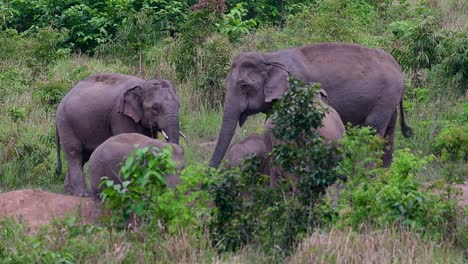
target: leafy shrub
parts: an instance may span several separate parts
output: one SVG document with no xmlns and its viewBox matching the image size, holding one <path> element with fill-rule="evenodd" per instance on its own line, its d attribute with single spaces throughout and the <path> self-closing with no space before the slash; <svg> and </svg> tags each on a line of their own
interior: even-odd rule
<svg viewBox="0 0 468 264">
<path fill-rule="evenodd" d="M 342 42 L 359 42 L 360 38 L 359 33 L 364 32 L 373 24 L 375 14 L 373 7 L 364 1 L 342 0 L 338 1 L 328 0 L 322 0 L 310 8 L 306 9 L 302 12 L 288 18 L 286 30 L 291 32 L 289 33 L 293 38 L 297 34 L 306 35 L 313 42 L 329 42 L 333 41 Z"/>
<path fill-rule="evenodd" d="M 169 59 L 172 65 L 175 66 L 176 73 L 179 80 L 186 80 L 197 74 L 197 64 L 199 56 L 197 56 L 197 49 L 216 29 L 215 24 L 221 21 L 221 13 L 217 12 L 212 12 L 208 9 L 201 8 L 190 13 L 186 21 L 182 26 L 180 34 L 174 50 L 173 50 Z"/>
<path fill-rule="evenodd" d="M 185 168 L 180 175 L 181 183 L 174 188 L 166 188 L 165 176 L 175 172 L 175 165 L 171 158 L 171 151 L 168 147 L 162 150 L 146 147 L 135 151 L 130 155 L 123 165 L 120 172 L 122 183 L 115 183 L 107 178 L 101 183 L 104 187 L 100 197 L 113 212 L 112 220 L 120 224 L 128 223 L 129 220 L 140 220 L 143 228 L 154 231 L 175 234 L 182 229 L 192 235 L 199 237 L 203 236 L 205 225 L 212 213 L 211 197 L 207 189 L 213 179 L 207 177 L 207 168 L 200 166 L 193 166 Z"/>
<path fill-rule="evenodd" d="M 6 99 L 18 94 L 22 94 L 28 87 L 28 81 L 24 73 L 12 67 L 3 67 L 0 73 L 0 103 Z"/>
<path fill-rule="evenodd" d="M 183 1 L 171 0 L 146 0 L 142 2 L 142 7 L 141 11 L 147 12 L 149 17 L 153 17 L 154 20 L 153 23 L 156 24 L 161 31 L 168 31 L 172 35 L 179 31 L 181 26 L 187 18 L 187 14 L 189 9 L 189 4 L 194 2 L 193 1 L 181 0 Z"/>
<path fill-rule="evenodd" d="M 45 27 L 43 28 L 39 28 L 36 32 L 32 31 L 27 32 L 31 35 L 33 40 L 30 47 L 25 47 L 29 49 L 29 54 L 32 59 L 33 60 L 29 62 L 31 66 L 44 67 L 54 61 L 58 58 L 69 55 L 70 49 L 64 47 L 64 43 L 68 38 L 68 33 L 65 31 L 61 31 L 55 30 L 50 27 Z M 33 32 L 35 33 L 29 33 L 29 32 Z"/>
<path fill-rule="evenodd" d="M 337 162 L 338 149 L 333 145 L 326 145 L 311 128 L 318 127 L 324 114 L 311 100 L 315 97 L 317 86 L 308 87 L 292 77 L 290 83 L 290 88 L 274 107 L 274 118 L 275 126 L 273 132 L 284 144 L 274 148 L 271 155 L 275 165 L 282 165 L 287 172 L 296 174 L 299 178 L 297 182 L 285 179 L 281 180 L 277 188 L 268 187 L 269 179 L 258 172 L 261 162 L 258 158 L 253 157 L 244 161 L 240 169 L 236 169 L 220 172 L 211 189 L 214 201 L 217 207 L 211 226 L 212 240 L 223 250 L 234 250 L 248 243 L 258 245 L 267 252 L 283 255 L 289 254 L 294 244 L 301 238 L 312 231 L 314 227 L 328 222 L 334 217 L 335 213 L 327 204 L 321 204 L 321 193 L 338 178 Z"/>
<path fill-rule="evenodd" d="M 160 150 L 153 147 L 144 147 L 146 148 L 137 149 L 132 152 L 122 166 L 119 173 L 123 182 L 115 183 L 106 177 L 100 185 L 104 187 L 101 193 L 101 199 L 113 213 L 113 220 L 118 224 L 126 224 L 131 220 L 136 221 L 139 219 L 143 223 L 148 223 L 154 215 L 156 205 L 155 200 L 158 196 L 165 192 L 166 183 L 165 176 L 175 172 L 175 164 L 171 157 L 171 149 L 167 148 Z"/>
<path fill-rule="evenodd" d="M 218 7 L 219 3 L 213 2 L 214 7 L 209 6 L 207 3 L 203 2 L 189 15 L 187 20 L 182 27 L 181 32 L 175 46 L 171 51 L 169 58 L 170 63 L 175 67 L 177 78 L 183 82 L 194 78 L 196 87 L 203 92 L 204 102 L 210 107 L 217 108 L 224 97 L 224 93 L 223 82 L 227 74 L 231 57 L 231 47 L 229 41 L 225 38 L 216 34 L 216 24 L 222 21 L 222 14 L 218 10 L 223 10 L 222 7 Z"/>
<path fill-rule="evenodd" d="M 35 96 L 46 108 L 46 110 L 51 110 L 49 109 L 55 110 L 57 106 L 62 99 L 69 90 L 71 86 L 68 82 L 60 81 L 52 81 L 50 82 L 46 82 L 38 83 L 35 89 L 32 94 L 34 98 Z"/>
<path fill-rule="evenodd" d="M 239 3 L 234 7 L 223 17 L 223 21 L 216 26 L 219 28 L 220 33 L 224 34 L 228 36 L 230 41 L 233 42 L 238 41 L 241 36 L 247 34 L 253 28 L 258 24 L 254 19 L 243 20 L 243 19 L 247 13 L 247 11 L 243 6 L 244 3 Z"/>
<path fill-rule="evenodd" d="M 291 15 L 301 11 L 311 4 L 315 2 L 315 0 L 286 0 L 282 1 L 266 0 L 249 1 L 241 0 L 226 0 L 226 2 L 231 9 L 237 5 L 237 4 L 241 3 L 247 11 L 246 14 L 247 14 L 246 19 L 255 19 L 259 25 L 273 25 L 278 26 L 283 24 L 288 15 Z"/>
<path fill-rule="evenodd" d="M 96 48 L 97 53 L 101 55 L 109 55 L 113 57 L 116 57 L 133 62 L 139 65 L 139 72 L 142 73 L 142 53 L 144 49 L 154 44 L 161 39 L 163 32 L 158 27 L 151 16 L 150 10 L 145 9 L 125 20 L 117 30 L 114 38 L 110 41 L 101 45 Z"/>
<path fill-rule="evenodd" d="M 468 32 L 452 32 L 448 31 L 450 32 L 446 32 L 439 46 L 437 51 L 439 56 L 439 61 L 441 61 L 441 67 L 446 76 L 452 80 L 455 84 L 459 86 L 461 92 L 465 92 L 468 88 Z"/>
<path fill-rule="evenodd" d="M 373 177 L 356 177 L 347 185 L 345 193 L 342 197 L 341 201 L 340 224 L 346 226 L 357 227 L 365 223 L 379 227 L 386 227 L 394 225 L 399 225 L 432 235 L 442 235 L 444 225 L 453 220 L 455 214 L 453 201 L 445 200 L 434 194 L 424 191 L 419 183 L 414 178 L 416 173 L 432 160 L 431 156 L 422 158 L 415 156 L 406 148 L 395 152 L 393 163 L 388 170 L 382 169 L 374 170 L 378 173 Z"/>
<path fill-rule="evenodd" d="M 320 84 L 314 84 L 309 87 L 304 84 L 300 81 L 294 78 L 290 78 L 290 85 L 288 91 L 284 94 L 279 102 L 273 108 L 272 122 L 274 125 L 273 136 L 281 141 L 281 145 L 275 146 L 271 154 L 273 164 L 281 167 L 287 172 L 300 177 L 299 188 L 304 197 L 298 196 L 304 204 L 315 201 L 320 194 L 324 192 L 327 187 L 334 183 L 337 179 L 337 165 L 340 154 L 336 144 L 326 144 L 323 138 L 318 135 L 315 129 L 322 125 L 322 120 L 325 115 L 326 110 L 314 102 L 317 90 L 320 89 Z"/>
<path fill-rule="evenodd" d="M 24 51 L 24 47 L 27 40 L 20 35 L 17 30 L 11 29 L 7 29 L 5 30 L 0 30 L 0 58 L 3 61 L 11 60 L 12 61 L 16 60 L 20 60 L 23 55 Z"/>
<path fill-rule="evenodd" d="M 11 106 L 6 108 L 6 111 L 9 116 L 14 123 L 17 123 L 25 119 L 27 115 L 27 111 L 26 108 L 14 106 Z"/>
<path fill-rule="evenodd" d="M 0 31 L 0 58 L 11 61 L 16 63 L 23 62 L 34 71 L 32 73 L 37 73 L 45 71 L 50 63 L 61 57 L 69 55 L 70 49 L 66 48 L 64 44 L 68 37 L 67 32 L 55 30 L 50 27 L 45 27 L 43 28 L 33 28 L 26 32 L 19 33 L 15 30 L 9 29 L 4 31 Z"/>
<path fill-rule="evenodd" d="M 231 45 L 226 37 L 218 35 L 214 35 L 207 39 L 201 46 L 198 51 L 198 72 L 195 81 L 196 88 L 200 90 L 203 95 L 203 102 L 208 106 L 213 109 L 219 108 L 224 100 L 226 90 L 224 85 L 226 77 L 230 68 L 232 53 Z"/>
<path fill-rule="evenodd" d="M 412 79 L 416 85 L 419 85 L 421 80 L 417 72 L 422 69 L 429 69 L 438 63 L 437 48 L 441 40 L 441 38 L 436 31 L 439 26 L 439 21 L 434 17 L 429 15 L 425 15 L 420 18 L 413 21 L 397 22 L 392 23 L 389 27 L 393 34 L 394 40 L 392 46 L 391 53 L 405 70 L 411 70 L 412 74 Z"/>
<path fill-rule="evenodd" d="M 453 124 L 443 128 L 435 140 L 435 150 L 439 152 L 441 156 L 442 161 L 451 160 L 458 160 L 467 161 L 468 157 L 468 126 L 466 123 L 461 125 Z"/>
<path fill-rule="evenodd" d="M 341 174 L 346 176 L 348 185 L 353 186 L 368 178 L 373 177 L 382 163 L 382 157 L 384 148 L 384 140 L 380 137 L 376 135 L 375 130 L 369 127 L 354 127 L 348 124 L 346 128 L 346 134 L 342 140 L 342 147 L 343 158 L 341 162 Z"/>
<path fill-rule="evenodd" d="M 214 209 L 212 205 L 210 193 L 207 191 L 213 180 L 213 179 L 206 176 L 209 175 L 206 167 L 199 166 L 190 166 L 186 168 L 181 172 L 180 177 L 181 183 L 174 189 L 168 189 L 158 197 L 154 197 L 156 206 L 154 214 L 162 221 L 167 231 L 171 234 L 175 234 L 182 229 L 190 234 L 194 234 L 200 236 L 202 235 L 207 222 L 210 218 Z"/>
</svg>

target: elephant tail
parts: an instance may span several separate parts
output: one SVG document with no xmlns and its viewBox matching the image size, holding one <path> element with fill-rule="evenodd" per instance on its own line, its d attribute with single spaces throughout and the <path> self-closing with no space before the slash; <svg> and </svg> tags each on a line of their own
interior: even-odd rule
<svg viewBox="0 0 468 264">
<path fill-rule="evenodd" d="M 56 128 L 56 133 L 55 137 L 56 143 L 56 147 L 57 161 L 56 174 L 59 175 L 61 174 L 62 170 L 61 154 L 60 147 L 60 138 L 57 127 Z"/>
<path fill-rule="evenodd" d="M 412 136 L 413 134 L 413 132 L 411 128 L 406 124 L 404 114 L 403 101 L 403 97 L 400 101 L 400 124 L 402 131 L 403 135 L 408 138 Z"/>
</svg>

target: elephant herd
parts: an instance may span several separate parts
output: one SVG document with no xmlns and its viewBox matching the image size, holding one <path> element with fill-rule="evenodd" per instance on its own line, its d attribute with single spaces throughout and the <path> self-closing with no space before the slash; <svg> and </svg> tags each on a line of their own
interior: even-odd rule
<svg viewBox="0 0 468 264">
<path fill-rule="evenodd" d="M 226 81 L 227 89 L 221 128 L 214 153 L 209 163 L 211 167 L 218 167 L 225 156 L 227 166 L 238 166 L 241 160 L 251 153 L 265 158 L 263 172 L 270 175 L 270 184 L 275 185 L 279 176 L 278 170 L 271 170 L 266 155 L 278 142 L 271 133 L 272 125 L 271 119 L 265 122 L 263 135 L 251 135 L 229 147 L 237 125 L 242 126 L 249 115 L 270 112 L 275 101 L 288 90 L 288 78 L 293 75 L 301 81 L 321 83 L 321 88 L 315 99 L 329 110 L 322 121 L 323 126 L 316 131 L 328 142 L 341 139 L 345 132 L 343 124 L 351 123 L 356 126 L 369 126 L 375 129 L 377 134 L 386 139 L 386 147 L 383 159 L 384 166 L 390 166 L 392 159 L 398 104 L 400 108 L 400 123 L 404 137 L 409 137 L 412 131 L 405 122 L 402 105 L 404 89 L 404 78 L 400 67 L 393 57 L 382 50 L 368 48 L 353 44 L 335 43 L 322 43 L 287 49 L 267 53 L 255 52 L 240 53 L 234 59 Z M 95 74 L 81 81 L 69 91 L 59 104 L 56 114 L 57 174 L 61 171 L 60 148 L 62 144 L 68 164 L 64 187 L 66 193 L 78 196 L 87 196 L 88 192 L 83 173 L 83 165 L 89 161 L 89 172 L 92 196 L 99 193 L 100 177 L 106 176 L 117 181 L 120 165 L 135 147 L 154 146 L 158 149 L 171 144 L 174 159 L 179 169 L 184 166 L 183 151 L 178 145 L 180 134 L 178 112 L 180 104 L 171 81 L 163 79 L 144 80 L 136 77 L 119 74 Z M 179 180 L 177 175 L 168 175 L 168 185 L 175 186 Z M 157 140 L 158 133 L 162 134 L 167 141 Z"/>
</svg>

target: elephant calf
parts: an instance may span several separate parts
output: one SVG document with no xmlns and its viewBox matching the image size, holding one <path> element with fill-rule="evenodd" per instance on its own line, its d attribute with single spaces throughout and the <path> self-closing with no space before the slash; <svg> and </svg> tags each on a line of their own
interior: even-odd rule
<svg viewBox="0 0 468 264">
<path fill-rule="evenodd" d="M 261 170 L 262 173 L 267 174 L 269 173 L 268 168 L 266 162 L 266 157 L 269 152 L 265 144 L 263 136 L 253 134 L 246 137 L 232 145 L 229 149 L 226 155 L 226 167 L 231 168 L 240 166 L 242 160 L 253 154 L 260 158 L 263 162 Z"/>
<path fill-rule="evenodd" d="M 102 177 L 106 176 L 115 182 L 119 182 L 118 174 L 120 170 L 121 165 L 136 147 L 141 148 L 148 146 L 153 146 L 159 149 L 161 149 L 169 145 L 172 147 L 173 155 L 173 159 L 176 163 L 177 171 L 180 171 L 184 166 L 183 150 L 176 144 L 164 142 L 160 140 L 151 138 L 137 133 L 124 133 L 110 138 L 100 145 L 92 154 L 90 158 L 88 170 L 90 178 L 91 194 L 96 198 L 101 191 L 103 189 L 99 187 Z M 168 186 L 175 187 L 179 181 L 179 176 L 175 174 L 167 177 Z"/>
<path fill-rule="evenodd" d="M 326 143 L 328 143 L 339 140 L 344 136 L 345 132 L 345 128 L 340 116 L 336 111 L 336 110 L 327 104 L 328 100 L 326 92 L 322 88 L 317 92 L 317 96 L 314 98 L 314 102 L 319 104 L 326 110 L 324 118 L 322 120 L 322 126 L 316 129 L 319 136 L 323 137 Z M 265 123 L 264 128 L 264 135 L 265 145 L 268 152 L 271 152 L 274 146 L 279 144 L 282 142 L 275 138 L 272 133 L 273 125 L 270 117 Z M 278 181 L 279 177 L 284 174 L 283 169 L 276 167 L 270 167 L 270 186 L 276 186 Z"/>
</svg>

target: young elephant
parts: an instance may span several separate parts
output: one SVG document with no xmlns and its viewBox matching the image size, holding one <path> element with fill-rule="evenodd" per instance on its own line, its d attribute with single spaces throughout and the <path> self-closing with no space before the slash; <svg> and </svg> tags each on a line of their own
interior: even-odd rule
<svg viewBox="0 0 468 264">
<path fill-rule="evenodd" d="M 57 107 L 56 117 L 57 173 L 61 173 L 60 144 L 62 144 L 68 164 L 68 169 L 64 185 L 65 193 L 80 196 L 86 196 L 86 186 L 83 175 L 83 166 L 88 160 L 93 151 L 108 138 L 123 133 L 138 133 L 157 138 L 157 132 L 166 133 L 169 142 L 179 144 L 179 121 L 178 117 L 179 101 L 170 80 L 161 79 L 145 80 L 131 76 L 119 74 L 95 74 L 81 81 L 68 92 Z"/>
<path fill-rule="evenodd" d="M 183 150 L 176 144 L 164 142 L 160 140 L 151 138 L 137 133 L 127 133 L 114 136 L 108 139 L 97 148 L 90 157 L 88 170 L 90 178 L 91 194 L 96 198 L 102 189 L 103 188 L 99 188 L 101 181 L 101 177 L 107 176 L 115 182 L 119 181 L 118 175 L 121 165 L 135 148 L 142 148 L 148 146 L 153 146 L 159 149 L 161 149 L 169 145 L 172 147 L 173 159 L 176 163 L 177 172 L 178 171 L 182 170 L 184 166 Z M 179 183 L 179 177 L 176 173 L 167 177 L 168 186 L 174 187 Z"/>
<path fill-rule="evenodd" d="M 266 157 L 268 153 L 267 147 L 266 147 L 263 136 L 253 134 L 246 137 L 232 145 L 229 149 L 226 156 L 226 167 L 229 168 L 236 167 L 240 166 L 242 160 L 253 154 L 260 158 L 263 161 L 262 164 L 261 172 L 268 175 L 269 171 Z"/>
<path fill-rule="evenodd" d="M 321 88 L 314 99 L 314 102 L 318 103 L 326 110 L 324 118 L 322 120 L 322 126 L 317 129 L 317 133 L 328 143 L 339 140 L 344 136 L 345 132 L 345 128 L 339 114 L 337 113 L 335 109 L 328 105 L 327 104 L 327 96 L 326 92 Z M 264 129 L 264 138 L 266 147 L 268 152 L 271 152 L 274 146 L 280 144 L 281 142 L 273 136 L 272 130 L 273 126 L 271 118 L 270 118 L 265 122 Z M 270 186 L 277 186 L 278 178 L 284 173 L 281 168 L 275 166 L 270 167 Z"/>
</svg>

